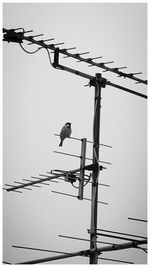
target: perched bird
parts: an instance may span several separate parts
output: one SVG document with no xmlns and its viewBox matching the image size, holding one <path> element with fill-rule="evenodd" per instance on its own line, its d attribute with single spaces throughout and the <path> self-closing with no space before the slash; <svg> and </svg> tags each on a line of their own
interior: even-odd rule
<svg viewBox="0 0 150 267">
<path fill-rule="evenodd" d="M 61 140 L 59 146 L 62 146 L 63 142 L 65 138 L 69 138 L 71 134 L 71 123 L 69 122 L 67 122 L 63 127 L 61 130 L 60 134 L 60 138 Z"/>
</svg>

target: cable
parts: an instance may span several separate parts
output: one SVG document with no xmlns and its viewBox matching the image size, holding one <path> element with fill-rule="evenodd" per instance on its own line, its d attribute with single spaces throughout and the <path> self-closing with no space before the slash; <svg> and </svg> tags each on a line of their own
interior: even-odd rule
<svg viewBox="0 0 150 267">
<path fill-rule="evenodd" d="M 21 44 L 20 42 L 19 44 L 23 51 L 29 54 L 34 54 L 40 50 L 44 48 L 45 48 L 48 54 L 49 61 L 51 66 L 53 67 L 52 61 L 50 55 L 50 53 L 48 49 L 49 48 L 41 47 L 36 50 L 32 52 L 26 50 Z"/>
<path fill-rule="evenodd" d="M 88 180 L 86 182 L 83 186 L 85 187 L 89 182 L 92 174 L 90 173 L 89 177 L 88 175 Z M 73 183 L 75 182 L 71 182 L 72 186 L 75 188 L 79 189 L 79 187 L 76 187 Z"/>
<path fill-rule="evenodd" d="M 79 189 L 79 187 L 74 186 L 73 182 L 71 182 L 71 184 L 74 188 Z"/>
<path fill-rule="evenodd" d="M 33 54 L 37 52 L 43 48 L 44 47 L 41 47 L 36 50 L 32 52 L 28 51 L 23 47 L 21 43 L 19 43 L 19 44 L 23 51 L 29 54 Z"/>
<path fill-rule="evenodd" d="M 92 174 L 91 172 L 87 181 L 83 186 L 86 186 L 89 182 L 91 178 Z"/>
<path fill-rule="evenodd" d="M 143 250 L 146 254 L 147 253 L 147 249 L 145 248 L 143 248 L 138 246 L 136 247 L 135 248 Z"/>
<path fill-rule="evenodd" d="M 48 54 L 49 61 L 51 66 L 54 67 L 51 59 L 50 53 L 48 49 L 49 48 L 41 47 L 36 50 L 32 52 L 28 51 L 23 47 L 21 43 L 19 43 L 19 44 L 23 51 L 29 54 L 34 54 L 40 50 L 44 48 L 45 48 Z"/>
<path fill-rule="evenodd" d="M 49 61 L 52 67 L 53 67 L 52 61 L 51 58 L 50 53 L 48 49 L 49 48 L 45 48 L 48 54 Z"/>
</svg>

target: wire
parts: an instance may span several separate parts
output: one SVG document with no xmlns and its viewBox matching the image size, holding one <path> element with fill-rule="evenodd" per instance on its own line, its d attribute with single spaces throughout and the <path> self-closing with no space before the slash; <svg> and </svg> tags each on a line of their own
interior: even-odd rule
<svg viewBox="0 0 150 267">
<path fill-rule="evenodd" d="M 89 177 L 88 175 L 88 180 L 86 182 L 83 186 L 85 187 L 90 181 L 90 179 L 92 174 L 90 173 Z M 75 182 L 71 182 L 72 186 L 75 188 L 79 189 L 79 187 L 76 187 L 73 183 Z"/>
<path fill-rule="evenodd" d="M 43 47 L 41 47 L 36 50 L 32 52 L 29 51 L 24 48 L 21 44 L 20 42 L 19 44 L 23 51 L 29 54 L 34 54 L 40 50 L 44 48 L 45 48 L 48 54 L 49 61 L 51 66 L 53 67 L 52 61 L 51 58 L 50 53 L 48 49 L 49 48 Z"/>
<path fill-rule="evenodd" d="M 90 181 L 91 175 L 92 175 L 91 172 L 87 181 L 83 186 L 85 187 Z"/>
<path fill-rule="evenodd" d="M 52 61 L 51 58 L 50 53 L 48 49 L 49 48 L 45 48 L 48 54 L 49 61 L 52 67 L 53 67 Z"/>
<path fill-rule="evenodd" d="M 23 51 L 29 54 L 33 54 L 37 52 L 43 48 L 43 47 L 38 48 L 38 49 L 32 52 L 29 51 L 24 48 L 20 42 L 19 44 Z"/>
<path fill-rule="evenodd" d="M 79 189 L 79 187 L 76 187 L 73 183 L 72 181 L 71 184 L 74 188 Z"/>
<path fill-rule="evenodd" d="M 49 48 L 43 47 L 41 47 L 36 50 L 32 52 L 29 51 L 24 48 L 20 42 L 19 44 L 23 51 L 29 54 L 34 54 L 40 50 L 44 48 L 45 48 L 48 54 L 49 61 L 51 66 L 54 67 L 51 59 L 50 53 L 48 49 Z"/>
<path fill-rule="evenodd" d="M 143 248 L 138 246 L 136 247 L 135 248 L 143 250 L 146 254 L 147 253 L 147 249 L 145 248 Z"/>
</svg>

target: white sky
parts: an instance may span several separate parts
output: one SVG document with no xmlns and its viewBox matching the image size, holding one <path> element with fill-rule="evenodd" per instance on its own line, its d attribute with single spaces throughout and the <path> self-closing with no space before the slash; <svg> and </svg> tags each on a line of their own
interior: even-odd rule
<svg viewBox="0 0 150 267">
<path fill-rule="evenodd" d="M 39 175 L 55 168 L 64 169 L 74 169 L 79 167 L 79 159 L 59 155 L 52 152 L 55 150 L 80 155 L 80 143 L 73 140 L 65 140 L 63 148 L 58 148 L 59 140 L 53 133 L 59 133 L 62 126 L 68 121 L 72 122 L 72 136 L 92 140 L 93 102 L 94 88 L 84 87 L 88 80 L 63 71 L 53 69 L 49 63 L 46 51 L 42 50 L 34 55 L 29 55 L 22 51 L 18 44 L 4 42 L 3 47 L 3 127 L 4 131 L 3 142 L 4 146 L 3 165 L 4 183 L 22 182 L 22 178 L 30 179 L 31 175 Z M 44 39 L 55 37 L 54 43 L 65 41 L 65 48 L 74 46 L 78 48 L 73 53 L 89 51 L 91 53 L 85 57 L 103 56 L 102 62 L 114 60 L 114 64 L 108 65 L 113 67 L 126 66 L 125 72 L 141 72 L 140 78 L 147 79 L 147 18 L 146 3 L 21 3 L 5 3 L 3 7 L 3 27 L 8 29 L 22 27 L 26 30 L 34 29 L 34 34 L 44 33 Z M 100 139 L 102 143 L 112 145 L 114 149 L 100 148 L 100 160 L 113 162 L 99 175 L 100 182 L 110 184 L 110 187 L 99 187 L 99 201 L 109 202 L 108 206 L 99 204 L 98 213 L 98 228 L 124 232 L 146 236 L 146 224 L 128 220 L 128 217 L 147 219 L 147 100 L 107 86 L 102 92 L 101 127 Z M 43 185 L 41 189 L 34 188 L 30 191 L 24 190 L 22 194 L 4 192 L 3 237 L 3 246 L 4 260 L 12 263 L 51 256 L 55 253 L 37 252 L 20 250 L 10 247 L 14 245 L 19 245 L 71 252 L 89 248 L 89 243 L 75 240 L 58 238 L 58 234 L 89 238 L 87 230 L 90 226 L 90 202 L 55 194 L 50 191 L 54 190 L 77 195 L 77 190 L 61 180 L 59 184 L 52 183 L 47 187 Z M 114 74 L 106 73 L 96 67 L 88 68 L 86 63 L 78 63 L 71 59 L 61 59 L 61 63 L 94 75 L 98 72 L 111 81 L 136 91 L 146 94 L 146 85 L 137 85 L 132 81 L 118 77 Z M 138 263 L 146 264 L 146 255 L 143 251 L 132 249 L 123 251 L 105 253 L 101 256 L 131 261 Z M 53 264 L 87 264 L 89 259 L 78 257 L 54 262 Z M 85 189 L 85 197 L 90 198 L 91 183 Z M 92 146 L 88 145 L 87 157 L 92 157 Z M 24 44 L 24 48 L 34 51 L 37 47 Z M 115 241 L 102 238 L 98 240 L 110 242 Z M 100 260 L 102 264 L 113 263 Z"/>
</svg>

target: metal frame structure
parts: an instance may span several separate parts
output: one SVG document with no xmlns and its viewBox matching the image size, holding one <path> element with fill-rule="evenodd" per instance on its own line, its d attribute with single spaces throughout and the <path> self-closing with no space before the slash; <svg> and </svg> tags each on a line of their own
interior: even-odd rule
<svg viewBox="0 0 150 267">
<path fill-rule="evenodd" d="M 131 79 L 138 83 L 147 84 L 147 80 L 143 80 L 134 76 L 142 73 L 125 73 L 119 70 L 127 67 L 110 68 L 105 65 L 109 64 L 113 61 L 96 63 L 92 60 L 102 57 L 90 58 L 84 58 L 80 55 L 88 54 L 89 52 L 71 54 L 69 51 L 76 47 L 60 49 L 58 46 L 65 43 L 49 44 L 45 42 L 55 40 L 52 38 L 45 40 L 36 40 L 35 38 L 44 35 L 42 34 L 30 36 L 25 35 L 33 30 L 26 31 L 22 28 L 16 29 L 3 29 L 3 41 L 18 43 L 24 51 L 30 54 L 37 52 L 41 49 L 46 49 L 52 67 L 70 72 L 81 77 L 88 79 L 89 85 L 95 87 L 94 106 L 93 135 L 93 157 L 91 165 L 85 165 L 86 153 L 86 138 L 81 138 L 82 143 L 81 145 L 80 168 L 71 171 L 55 170 L 48 175 L 39 174 L 45 178 L 33 177 L 37 181 L 32 181 L 25 179 L 28 183 L 14 182 L 20 185 L 5 185 L 11 187 L 4 189 L 8 191 L 21 192 L 17 189 L 24 189 L 31 190 L 28 186 L 38 186 L 38 184 L 44 184 L 45 181 L 50 181 L 57 182 L 53 179 L 62 179 L 59 177 L 63 177 L 72 183 L 78 180 L 79 182 L 79 190 L 78 199 L 83 200 L 84 199 L 84 182 L 86 181 L 85 176 L 85 170 L 92 171 L 92 182 L 91 199 L 86 199 L 91 201 L 91 223 L 88 232 L 90 235 L 90 249 L 71 253 L 64 253 L 63 255 L 28 261 L 26 262 L 22 262 L 19 264 L 34 264 L 66 258 L 78 256 L 84 256 L 89 257 L 89 264 L 98 264 L 99 255 L 103 252 L 124 249 L 133 247 L 136 248 L 142 248 L 137 246 L 148 243 L 146 237 L 137 236 L 129 234 L 119 233 L 118 234 L 126 235 L 129 237 L 121 237 L 99 232 L 99 230 L 116 234 L 117 232 L 107 230 L 97 229 L 98 193 L 98 188 L 99 186 L 98 179 L 100 171 L 106 167 L 99 166 L 99 162 L 103 162 L 105 164 L 110 164 L 109 162 L 99 161 L 99 154 L 100 142 L 99 138 L 100 134 L 100 119 L 101 97 L 101 90 L 108 85 L 146 99 L 146 95 L 113 83 L 102 77 L 100 73 L 97 73 L 93 76 L 60 64 L 59 59 L 60 54 L 78 60 L 77 62 L 82 62 L 90 64 L 90 66 L 95 66 L 104 69 L 104 71 L 110 71 L 122 77 Z M 98 235 L 113 238 L 130 241 L 122 244 L 114 244 L 99 248 L 97 246 L 97 239 Z M 24 49 L 22 45 L 23 41 L 29 41 L 28 45 L 39 45 L 38 49 L 33 52 L 30 52 Z M 49 50 L 52 50 L 54 54 L 54 60 L 52 64 Z M 75 196 L 69 194 L 53 191 L 53 192 L 71 196 Z M 65 153 L 55 151 L 53 152 L 69 155 Z M 100 202 L 103 204 L 108 204 L 104 202 Z M 13 246 L 19 248 L 21 246 Z M 134 239 L 135 237 L 141 239 Z"/>
</svg>

